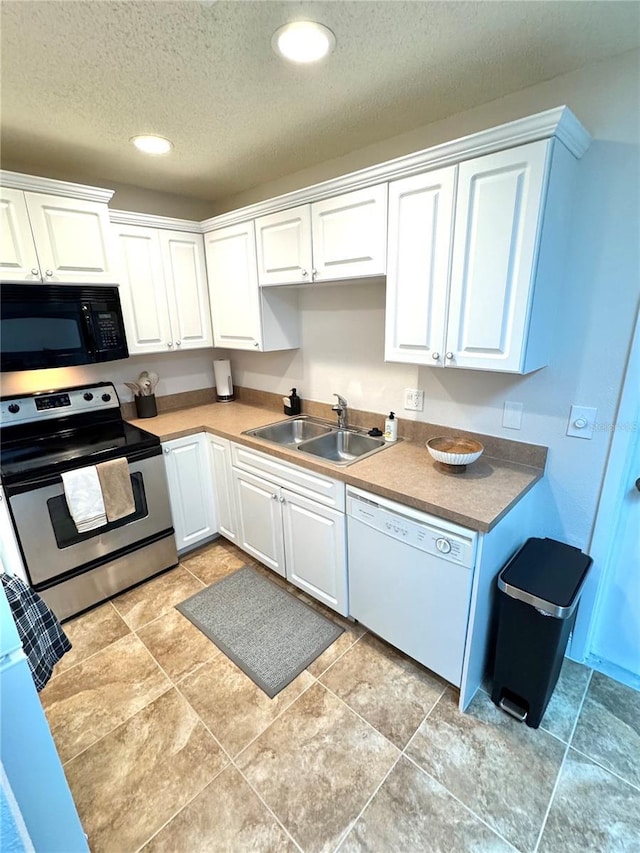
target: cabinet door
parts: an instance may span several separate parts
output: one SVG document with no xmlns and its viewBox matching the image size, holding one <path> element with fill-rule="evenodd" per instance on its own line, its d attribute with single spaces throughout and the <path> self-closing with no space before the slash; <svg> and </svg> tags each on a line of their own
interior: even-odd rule
<svg viewBox="0 0 640 853">
<path fill-rule="evenodd" d="M 338 512 L 283 489 L 283 520 L 285 544 L 287 580 L 343 615 L 348 615 L 345 521 L 345 514 Z"/>
<path fill-rule="evenodd" d="M 107 204 L 44 194 L 26 192 L 25 197 L 32 230 L 40 261 L 44 281 L 78 283 L 118 283 L 114 263 L 110 221 Z"/>
<path fill-rule="evenodd" d="M 459 168 L 447 341 L 447 366 L 519 372 L 523 361 L 534 278 L 548 153 L 552 142 L 544 140 L 461 163 Z"/>
<path fill-rule="evenodd" d="M 192 349 L 212 347 L 213 343 L 204 253 L 203 235 L 183 232 L 159 231 L 159 235 L 164 275 L 166 285 L 174 347 L 178 349 Z"/>
<path fill-rule="evenodd" d="M 181 551 L 193 547 L 198 543 L 213 536 L 217 531 L 217 524 L 208 453 L 208 445 L 204 433 L 164 442 L 163 446 L 177 549 Z"/>
<path fill-rule="evenodd" d="M 248 222 L 204 234 L 210 302 L 214 342 L 214 346 L 235 349 L 262 349 L 262 342 L 259 295 L 257 277 L 254 222 Z"/>
<path fill-rule="evenodd" d="M 258 280 L 260 286 L 311 282 L 313 278 L 312 271 L 312 262 L 311 213 L 309 204 L 261 217 L 255 220 L 256 232 L 258 268 Z"/>
<path fill-rule="evenodd" d="M 116 231 L 120 253 L 120 287 L 127 339 L 130 354 L 164 352 L 170 351 L 174 348 L 158 233 L 156 229 L 137 226 L 118 225 Z"/>
<path fill-rule="evenodd" d="M 237 514 L 233 481 L 230 445 L 229 441 L 212 435 L 208 435 L 213 476 L 213 487 L 215 498 L 215 504 L 217 508 L 218 532 L 228 539 L 235 542 L 237 538 Z"/>
<path fill-rule="evenodd" d="M 233 468 L 233 476 L 239 519 L 239 535 L 236 544 L 241 548 L 255 557 L 261 562 L 281 575 L 285 576 L 284 559 L 284 551 L 280 497 L 280 489 L 267 481 Z"/>
<path fill-rule="evenodd" d="M 1 188 L 0 193 L 0 275 L 3 282 L 41 282 L 41 274 L 39 262 L 29 220 L 24 193 L 20 190 Z"/>
<path fill-rule="evenodd" d="M 449 280 L 449 268 L 452 237 L 456 171 L 455 166 L 389 183 L 389 232 L 385 332 L 385 360 L 442 366 Z"/>
<path fill-rule="evenodd" d="M 387 184 L 382 184 L 314 203 L 311 207 L 314 281 L 335 280 L 381 275 L 385 275 L 386 269 L 387 229 Z"/>
</svg>

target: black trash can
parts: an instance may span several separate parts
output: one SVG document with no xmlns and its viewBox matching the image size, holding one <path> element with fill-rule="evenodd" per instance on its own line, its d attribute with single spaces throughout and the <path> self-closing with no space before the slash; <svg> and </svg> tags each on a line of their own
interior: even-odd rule
<svg viewBox="0 0 640 853">
<path fill-rule="evenodd" d="M 575 620 L 577 603 L 592 560 L 578 549 L 552 539 L 530 538 L 502 570 L 498 578 L 498 629 L 492 695 L 492 701 L 503 710 L 535 729 L 539 726 L 558 679 L 568 639 Z"/>
</svg>

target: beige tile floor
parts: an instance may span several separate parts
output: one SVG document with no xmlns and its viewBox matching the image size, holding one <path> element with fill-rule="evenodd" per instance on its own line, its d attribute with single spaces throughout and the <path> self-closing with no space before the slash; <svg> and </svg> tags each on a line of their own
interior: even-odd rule
<svg viewBox="0 0 640 853">
<path fill-rule="evenodd" d="M 465 715 L 458 713 L 456 690 L 350 622 L 342 636 L 275 698 L 270 699 L 174 607 L 175 603 L 251 561 L 231 544 L 221 540 L 185 558 L 179 567 L 66 624 L 73 647 L 40 695 L 92 850 L 112 853 L 224 851 L 315 851 L 421 853 L 425 851 L 531 851 L 569 853 L 588 850 L 640 853 L 640 694 L 567 660 L 541 727 L 533 731 L 497 710 L 484 691 L 479 691 Z"/>
</svg>

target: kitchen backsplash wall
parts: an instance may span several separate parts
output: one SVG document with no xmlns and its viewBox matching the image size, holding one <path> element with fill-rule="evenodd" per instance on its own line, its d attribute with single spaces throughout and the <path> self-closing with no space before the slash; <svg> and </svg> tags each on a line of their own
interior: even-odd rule
<svg viewBox="0 0 640 853">
<path fill-rule="evenodd" d="M 572 73 L 387 142 L 263 188 L 229 206 L 237 206 L 356 168 L 381 160 L 567 102 L 595 138 L 581 163 L 571 242 L 566 246 L 568 275 L 558 278 L 558 307 L 555 326 L 548 330 L 556 345 L 551 365 L 526 377 L 462 370 L 425 368 L 383 362 L 385 280 L 301 288 L 301 349 L 272 353 L 209 350 L 144 357 L 93 367 L 2 376 L 3 394 L 110 379 L 115 381 L 123 403 L 132 399 L 123 381 L 135 378 L 143 368 L 159 372 L 158 396 L 213 388 L 212 358 L 230 358 L 234 384 L 282 394 L 295 386 L 303 399 L 330 402 L 335 391 L 343 394 L 353 408 L 384 414 L 393 408 L 403 420 L 412 418 L 550 447 L 546 476 L 541 487 L 546 491 L 546 516 L 540 518 L 540 532 L 583 548 L 588 547 L 638 301 L 640 178 L 637 51 Z M 565 436 L 571 404 L 598 407 L 597 428 L 591 441 Z M 522 430 L 515 431 L 502 426 L 504 400 L 523 403 Z M 425 390 L 424 412 L 411 414 L 402 408 L 405 387 Z"/>
<path fill-rule="evenodd" d="M 105 364 L 15 373 L 5 373 L 0 375 L 2 394 L 6 395 L 73 386 L 102 381 L 111 381 L 115 384 L 121 403 L 131 402 L 133 398 L 132 392 L 124 385 L 125 381 L 135 380 L 143 370 L 154 370 L 160 377 L 156 392 L 157 397 L 204 389 L 211 389 L 213 385 L 213 361 L 215 349 L 187 352 L 132 356 L 127 360 L 111 362 Z"/>
<path fill-rule="evenodd" d="M 567 276 L 557 276 L 558 301 L 555 324 L 547 330 L 556 348 L 550 366 L 525 377 L 464 370 L 424 368 L 383 362 L 384 318 L 384 281 L 301 288 L 302 347 L 298 351 L 264 354 L 228 352 L 236 384 L 285 394 L 294 385 L 303 398 L 326 401 L 339 391 L 354 408 L 380 412 L 395 410 L 401 416 L 548 446 L 550 450 L 544 483 L 546 515 L 540 518 L 540 532 L 585 549 L 589 544 L 638 303 L 640 151 L 638 121 L 639 53 L 635 52 L 581 70 L 465 113 L 421 131 L 422 146 L 441 140 L 442 127 L 448 129 L 445 138 L 453 138 L 566 102 L 595 137 L 593 144 L 579 165 L 579 184 L 572 213 L 574 221 L 570 243 L 566 246 Z M 417 132 L 379 145 L 236 198 L 227 207 L 235 207 L 369 164 L 372 149 L 379 161 L 421 147 Z M 598 407 L 597 427 L 591 440 L 566 437 L 571 404 Z M 502 424 L 504 401 L 523 403 L 522 430 L 505 429 Z M 425 389 L 425 405 L 422 414 L 403 411 L 404 388 Z M 413 139 L 413 148 L 405 148 L 407 138 Z"/>
</svg>

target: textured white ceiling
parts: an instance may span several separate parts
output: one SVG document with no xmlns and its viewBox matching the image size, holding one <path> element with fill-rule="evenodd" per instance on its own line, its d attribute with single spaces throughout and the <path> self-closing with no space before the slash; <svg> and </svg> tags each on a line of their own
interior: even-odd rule
<svg viewBox="0 0 640 853">
<path fill-rule="evenodd" d="M 638 2 L 531 2 L 527 0 L 463 2 L 367 2 L 280 2 L 241 0 L 176 0 L 172 2 L 91 0 L 3 0 L 0 6 L 2 62 L 2 161 L 26 163 L 35 174 L 45 169 L 80 181 L 90 176 L 213 201 L 447 116 L 603 58 L 638 47 L 640 28 Z M 271 34 L 284 22 L 303 19 L 319 20 L 331 28 L 337 37 L 336 53 L 320 64 L 305 67 L 286 64 L 271 51 Z M 127 140 L 137 133 L 159 133 L 175 142 L 171 156 L 153 160 L 137 152 Z"/>
</svg>

